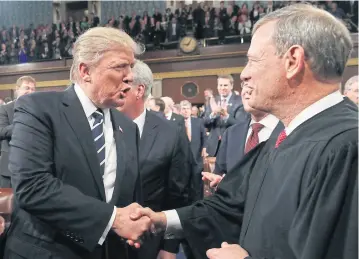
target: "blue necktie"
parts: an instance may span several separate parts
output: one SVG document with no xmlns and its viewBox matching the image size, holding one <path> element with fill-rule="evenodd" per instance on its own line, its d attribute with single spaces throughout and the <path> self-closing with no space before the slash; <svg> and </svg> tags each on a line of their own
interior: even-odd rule
<svg viewBox="0 0 359 259">
<path fill-rule="evenodd" d="M 100 166 L 102 176 L 104 174 L 105 162 L 105 140 L 103 126 L 104 121 L 104 117 L 103 113 L 101 109 L 97 109 L 92 115 L 94 119 L 94 122 L 92 127 L 91 128 L 94 141 Z"/>
</svg>

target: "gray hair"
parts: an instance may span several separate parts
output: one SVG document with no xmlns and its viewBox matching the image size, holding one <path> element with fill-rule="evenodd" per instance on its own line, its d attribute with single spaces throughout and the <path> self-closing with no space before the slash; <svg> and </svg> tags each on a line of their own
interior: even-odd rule
<svg viewBox="0 0 359 259">
<path fill-rule="evenodd" d="M 192 105 L 188 100 L 184 100 L 180 102 L 180 106 L 181 108 L 184 107 L 190 107 L 191 109 Z"/>
<path fill-rule="evenodd" d="M 70 72 L 70 80 L 73 82 L 80 80 L 79 75 L 79 66 L 81 63 L 85 63 L 89 65 L 94 65 L 99 62 L 99 61 L 105 52 L 116 48 L 121 47 L 132 50 L 136 55 L 142 53 L 141 46 L 134 42 L 130 36 L 124 32 L 114 28 L 99 27 L 95 27 L 88 30 L 77 39 L 74 45 L 73 54 L 73 61 Z"/>
<path fill-rule="evenodd" d="M 139 60 L 136 60 L 134 66 L 132 70 L 134 77 L 133 81 L 133 85 L 137 85 L 136 86 L 141 84 L 145 86 L 144 100 L 145 98 L 146 100 L 151 93 L 153 85 L 153 81 L 154 81 L 152 72 L 148 65 L 143 62 Z"/>
<path fill-rule="evenodd" d="M 348 80 L 345 85 L 344 87 L 344 91 L 347 91 L 352 89 L 353 84 L 358 83 L 358 80 L 359 78 L 357 74 L 356 76 L 354 76 L 349 79 Z"/>
<path fill-rule="evenodd" d="M 273 40 L 276 46 L 276 55 L 283 56 L 290 47 L 294 45 L 299 45 L 304 48 L 305 57 L 308 61 L 309 65 L 317 80 L 325 81 L 329 81 L 333 80 L 338 81 L 342 76 L 353 46 L 349 31 L 341 21 L 326 11 L 319 9 L 308 4 L 294 4 L 275 11 L 266 15 L 256 23 L 251 34 L 254 34 L 259 27 L 271 21 L 276 21 L 276 27 L 273 36 Z"/>
</svg>

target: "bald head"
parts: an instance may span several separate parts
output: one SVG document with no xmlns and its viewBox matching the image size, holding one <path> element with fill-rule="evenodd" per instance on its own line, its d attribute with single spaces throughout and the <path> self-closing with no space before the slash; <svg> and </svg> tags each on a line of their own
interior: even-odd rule
<svg viewBox="0 0 359 259">
<path fill-rule="evenodd" d="M 165 96 L 167 97 L 163 97 L 161 98 L 165 104 L 165 112 L 164 110 L 165 114 L 166 114 L 170 112 L 172 112 L 174 104 L 174 102 L 172 98 Z"/>
<path fill-rule="evenodd" d="M 344 87 L 344 95 L 346 96 L 356 104 L 358 105 L 358 81 L 359 77 L 357 76 L 353 76 L 347 81 Z"/>
</svg>

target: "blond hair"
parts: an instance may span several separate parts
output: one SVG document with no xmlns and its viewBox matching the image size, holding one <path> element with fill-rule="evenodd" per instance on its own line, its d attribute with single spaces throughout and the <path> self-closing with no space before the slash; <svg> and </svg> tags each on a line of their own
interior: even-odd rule
<svg viewBox="0 0 359 259">
<path fill-rule="evenodd" d="M 191 109 L 192 105 L 188 100 L 184 100 L 180 102 L 180 106 L 181 108 L 184 107 L 190 107 Z"/>
<path fill-rule="evenodd" d="M 105 52 L 112 50 L 116 48 L 121 47 L 131 50 L 136 54 L 140 54 L 141 50 L 140 46 L 135 42 L 133 40 L 129 35 L 122 31 L 114 28 L 99 27 L 95 27 L 88 30 L 77 39 L 74 45 L 73 54 L 73 61 L 70 72 L 70 80 L 73 82 L 79 80 L 79 71 L 78 71 L 80 63 L 85 63 L 91 66 L 96 64 L 101 58 Z"/>
<path fill-rule="evenodd" d="M 233 75 L 227 74 L 220 74 L 222 75 L 218 75 L 217 81 L 219 79 L 226 79 L 230 80 L 231 85 L 233 85 L 234 81 L 233 77 L 231 76 Z"/>
<path fill-rule="evenodd" d="M 29 76 L 23 76 L 19 78 L 18 78 L 16 82 L 16 88 L 19 88 L 22 84 L 24 82 L 30 82 L 34 84 L 35 85 L 36 85 L 36 81 L 33 77 Z"/>
</svg>

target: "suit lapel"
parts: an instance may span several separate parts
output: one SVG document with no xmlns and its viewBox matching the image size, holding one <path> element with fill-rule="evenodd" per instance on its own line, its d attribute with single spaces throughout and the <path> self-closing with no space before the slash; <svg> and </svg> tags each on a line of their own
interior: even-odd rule
<svg viewBox="0 0 359 259">
<path fill-rule="evenodd" d="M 152 112 L 147 112 L 146 115 L 145 122 L 143 130 L 142 137 L 140 141 L 140 145 L 139 154 L 140 160 L 139 158 L 140 163 L 139 167 L 141 172 L 141 170 L 143 165 L 153 145 L 153 144 L 158 132 L 157 129 L 158 124 L 157 123 L 156 124 L 154 119 L 158 119 L 156 118 L 152 119 L 152 116 L 157 116 L 150 113 Z"/>
<path fill-rule="evenodd" d="M 245 154 L 244 151 L 246 143 L 248 131 L 249 129 L 250 120 L 249 120 L 244 123 L 243 122 L 242 132 L 240 133 L 242 137 L 240 140 L 240 143 L 238 143 L 240 148 L 239 150 L 241 159 L 244 155 Z"/>
<path fill-rule="evenodd" d="M 74 87 L 70 87 L 64 92 L 63 105 L 63 111 L 68 122 L 73 131 L 77 138 L 89 165 L 90 170 L 97 185 L 102 199 L 106 200 L 103 181 L 100 172 L 100 168 L 91 130 L 87 119 L 82 106 L 74 90 Z"/>
<path fill-rule="evenodd" d="M 115 114 L 117 113 L 110 108 L 111 119 L 113 126 L 114 137 L 116 145 L 116 154 L 117 158 L 116 177 L 114 190 L 110 204 L 115 205 L 119 203 L 119 198 L 123 197 L 126 192 L 126 164 L 125 153 L 126 147 L 124 139 L 123 132 L 121 126 L 121 121 L 120 117 Z M 120 201 L 120 204 L 126 204 L 124 197 L 124 202 Z"/>
</svg>

